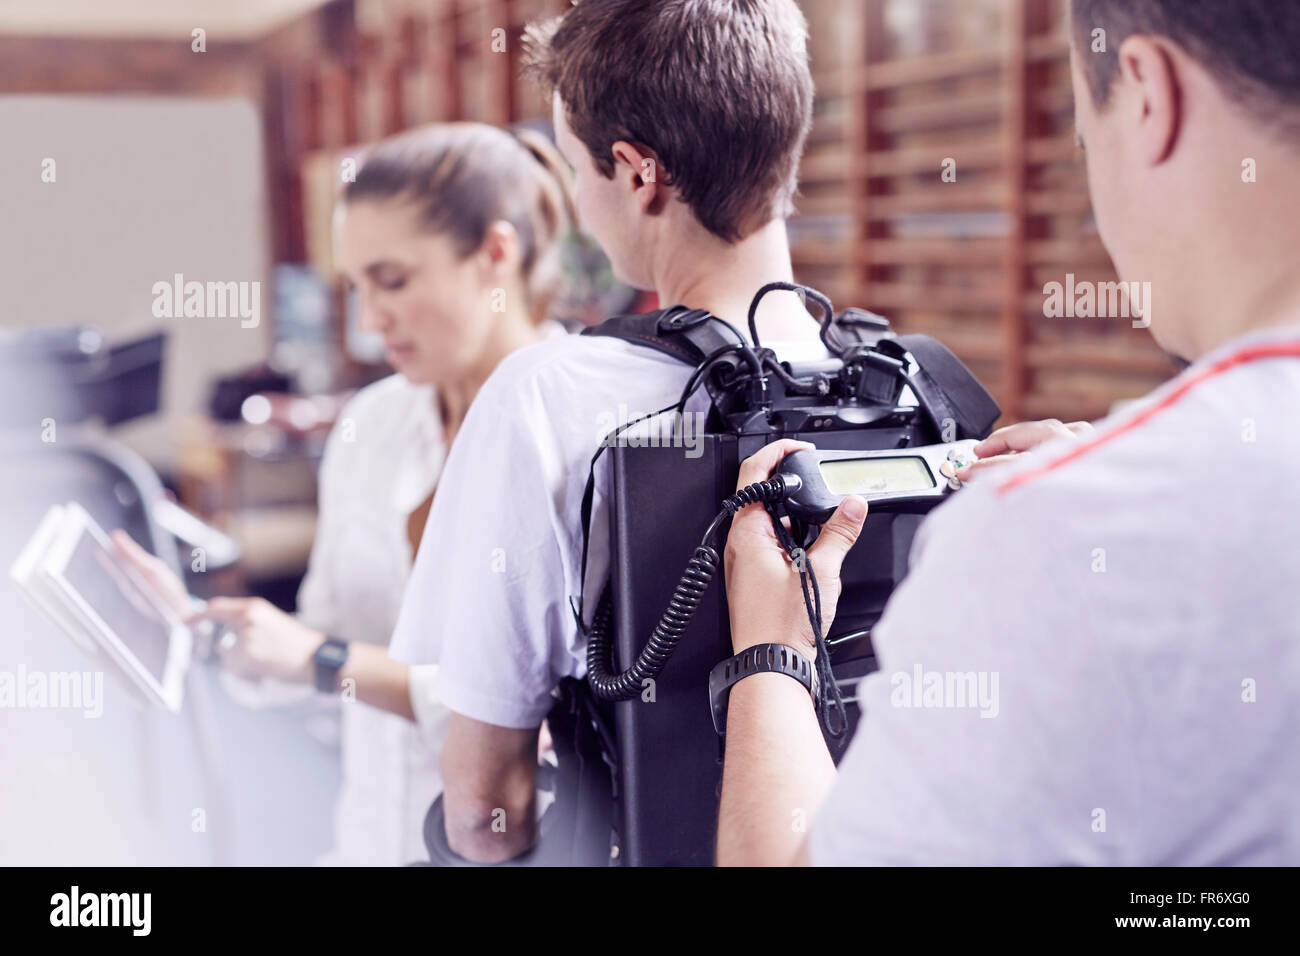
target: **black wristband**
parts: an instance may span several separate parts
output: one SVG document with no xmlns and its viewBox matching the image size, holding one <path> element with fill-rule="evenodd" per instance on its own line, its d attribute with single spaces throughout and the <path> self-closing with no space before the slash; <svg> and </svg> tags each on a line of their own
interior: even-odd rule
<svg viewBox="0 0 1300 956">
<path fill-rule="evenodd" d="M 709 684 L 711 708 L 715 730 L 721 737 L 725 732 L 730 687 L 743 678 L 759 672 L 781 673 L 800 681 L 816 702 L 815 671 L 810 661 L 786 644 L 770 643 L 754 646 L 719 663 L 710 671 Z"/>
<path fill-rule="evenodd" d="M 327 636 L 313 655 L 315 683 L 317 690 L 323 693 L 333 693 L 338 690 L 339 682 L 338 676 L 348 657 L 348 642 L 336 638 Z"/>
</svg>

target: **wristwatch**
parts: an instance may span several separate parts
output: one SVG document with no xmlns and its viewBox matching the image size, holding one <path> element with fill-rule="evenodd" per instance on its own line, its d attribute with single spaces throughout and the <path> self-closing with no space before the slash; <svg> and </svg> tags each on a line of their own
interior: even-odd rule
<svg viewBox="0 0 1300 956">
<path fill-rule="evenodd" d="M 347 661 L 349 646 L 347 642 L 328 635 L 313 655 L 316 690 L 325 693 L 334 693 L 339 689 L 339 673 Z"/>
<path fill-rule="evenodd" d="M 740 680 L 753 674 L 766 672 L 781 673 L 796 679 L 807 689 L 816 704 L 819 690 L 814 667 L 804 656 L 787 645 L 778 643 L 756 645 L 717 664 L 710 673 L 709 680 L 710 701 L 715 730 L 721 737 L 725 732 L 730 687 Z"/>
</svg>

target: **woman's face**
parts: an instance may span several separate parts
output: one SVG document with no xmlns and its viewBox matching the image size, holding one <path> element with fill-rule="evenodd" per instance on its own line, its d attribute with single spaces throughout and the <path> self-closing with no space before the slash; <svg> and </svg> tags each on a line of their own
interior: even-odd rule
<svg viewBox="0 0 1300 956">
<path fill-rule="evenodd" d="M 382 334 L 389 364 L 413 384 L 435 384 L 453 380 L 480 361 L 500 309 L 492 310 L 497 264 L 481 250 L 461 259 L 448 236 L 422 230 L 414 203 L 400 200 L 360 200 L 341 206 L 336 223 L 336 262 L 349 287 L 356 289 L 361 329 Z"/>
</svg>

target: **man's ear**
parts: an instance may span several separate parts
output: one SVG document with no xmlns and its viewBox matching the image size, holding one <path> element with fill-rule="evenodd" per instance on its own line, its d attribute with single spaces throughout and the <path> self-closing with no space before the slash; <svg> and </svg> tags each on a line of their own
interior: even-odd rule
<svg viewBox="0 0 1300 956">
<path fill-rule="evenodd" d="M 1126 117 L 1126 135 L 1133 136 L 1139 154 L 1147 164 L 1153 166 L 1164 162 L 1172 152 L 1181 127 L 1184 106 L 1173 57 L 1163 44 L 1145 35 L 1131 35 L 1124 40 L 1118 52 L 1118 63 L 1124 90 L 1121 108 L 1130 112 Z"/>
<path fill-rule="evenodd" d="M 660 192 L 661 176 L 657 157 L 650 151 L 621 140 L 612 145 L 611 150 L 615 164 L 615 180 L 626 184 L 629 189 L 635 192 L 637 200 L 643 212 L 650 212 L 654 210 Z"/>
</svg>

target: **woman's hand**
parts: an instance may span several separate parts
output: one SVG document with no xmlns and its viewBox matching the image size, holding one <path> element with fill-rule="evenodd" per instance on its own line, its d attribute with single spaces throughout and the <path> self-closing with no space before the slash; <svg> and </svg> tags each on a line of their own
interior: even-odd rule
<svg viewBox="0 0 1300 956">
<path fill-rule="evenodd" d="M 185 585 L 162 560 L 142 548 L 124 531 L 119 529 L 112 532 L 111 539 L 119 555 L 125 564 L 137 573 L 178 617 L 186 617 L 191 607 L 191 601 Z"/>
<path fill-rule="evenodd" d="M 227 636 L 218 645 L 222 666 L 237 676 L 253 680 L 268 677 L 288 682 L 310 683 L 314 681 L 313 656 L 326 636 L 308 627 L 262 598 L 213 598 L 201 612 L 187 618 L 190 625 L 207 620 L 221 623 L 228 629 Z"/>
<path fill-rule="evenodd" d="M 956 476 L 964 482 L 984 471 L 1014 459 L 1017 455 L 1052 439 L 1063 437 L 1077 440 L 1091 435 L 1095 429 L 1089 422 L 1081 421 L 1065 424 L 1055 419 L 1017 423 L 999 429 L 974 447 L 974 452 L 980 460 L 958 471 Z"/>
<path fill-rule="evenodd" d="M 743 509 L 733 518 L 724 556 L 725 573 L 733 646 L 736 653 L 761 643 L 785 643 L 813 661 L 817 652 L 798 573 L 778 541 L 769 516 L 761 504 L 753 504 Z M 823 629 L 829 631 L 835 615 L 840 589 L 840 569 L 845 556 L 858 538 L 868 510 L 865 499 L 849 495 L 823 527 L 804 559 L 810 561 L 821 592 Z M 768 445 L 741 464 L 738 488 L 767 479 L 780 461 L 790 452 L 814 446 L 793 440 L 781 440 Z"/>
<path fill-rule="evenodd" d="M 193 604 L 183 583 L 164 562 L 140 547 L 122 530 L 112 533 L 113 542 L 124 561 L 144 579 L 171 609 L 191 627 L 205 620 L 219 622 L 228 628 L 227 636 L 217 645 L 224 668 L 245 679 L 270 677 L 289 682 L 311 683 L 314 679 L 313 655 L 326 637 L 260 598 L 215 598 L 196 614 L 191 612 Z"/>
</svg>

